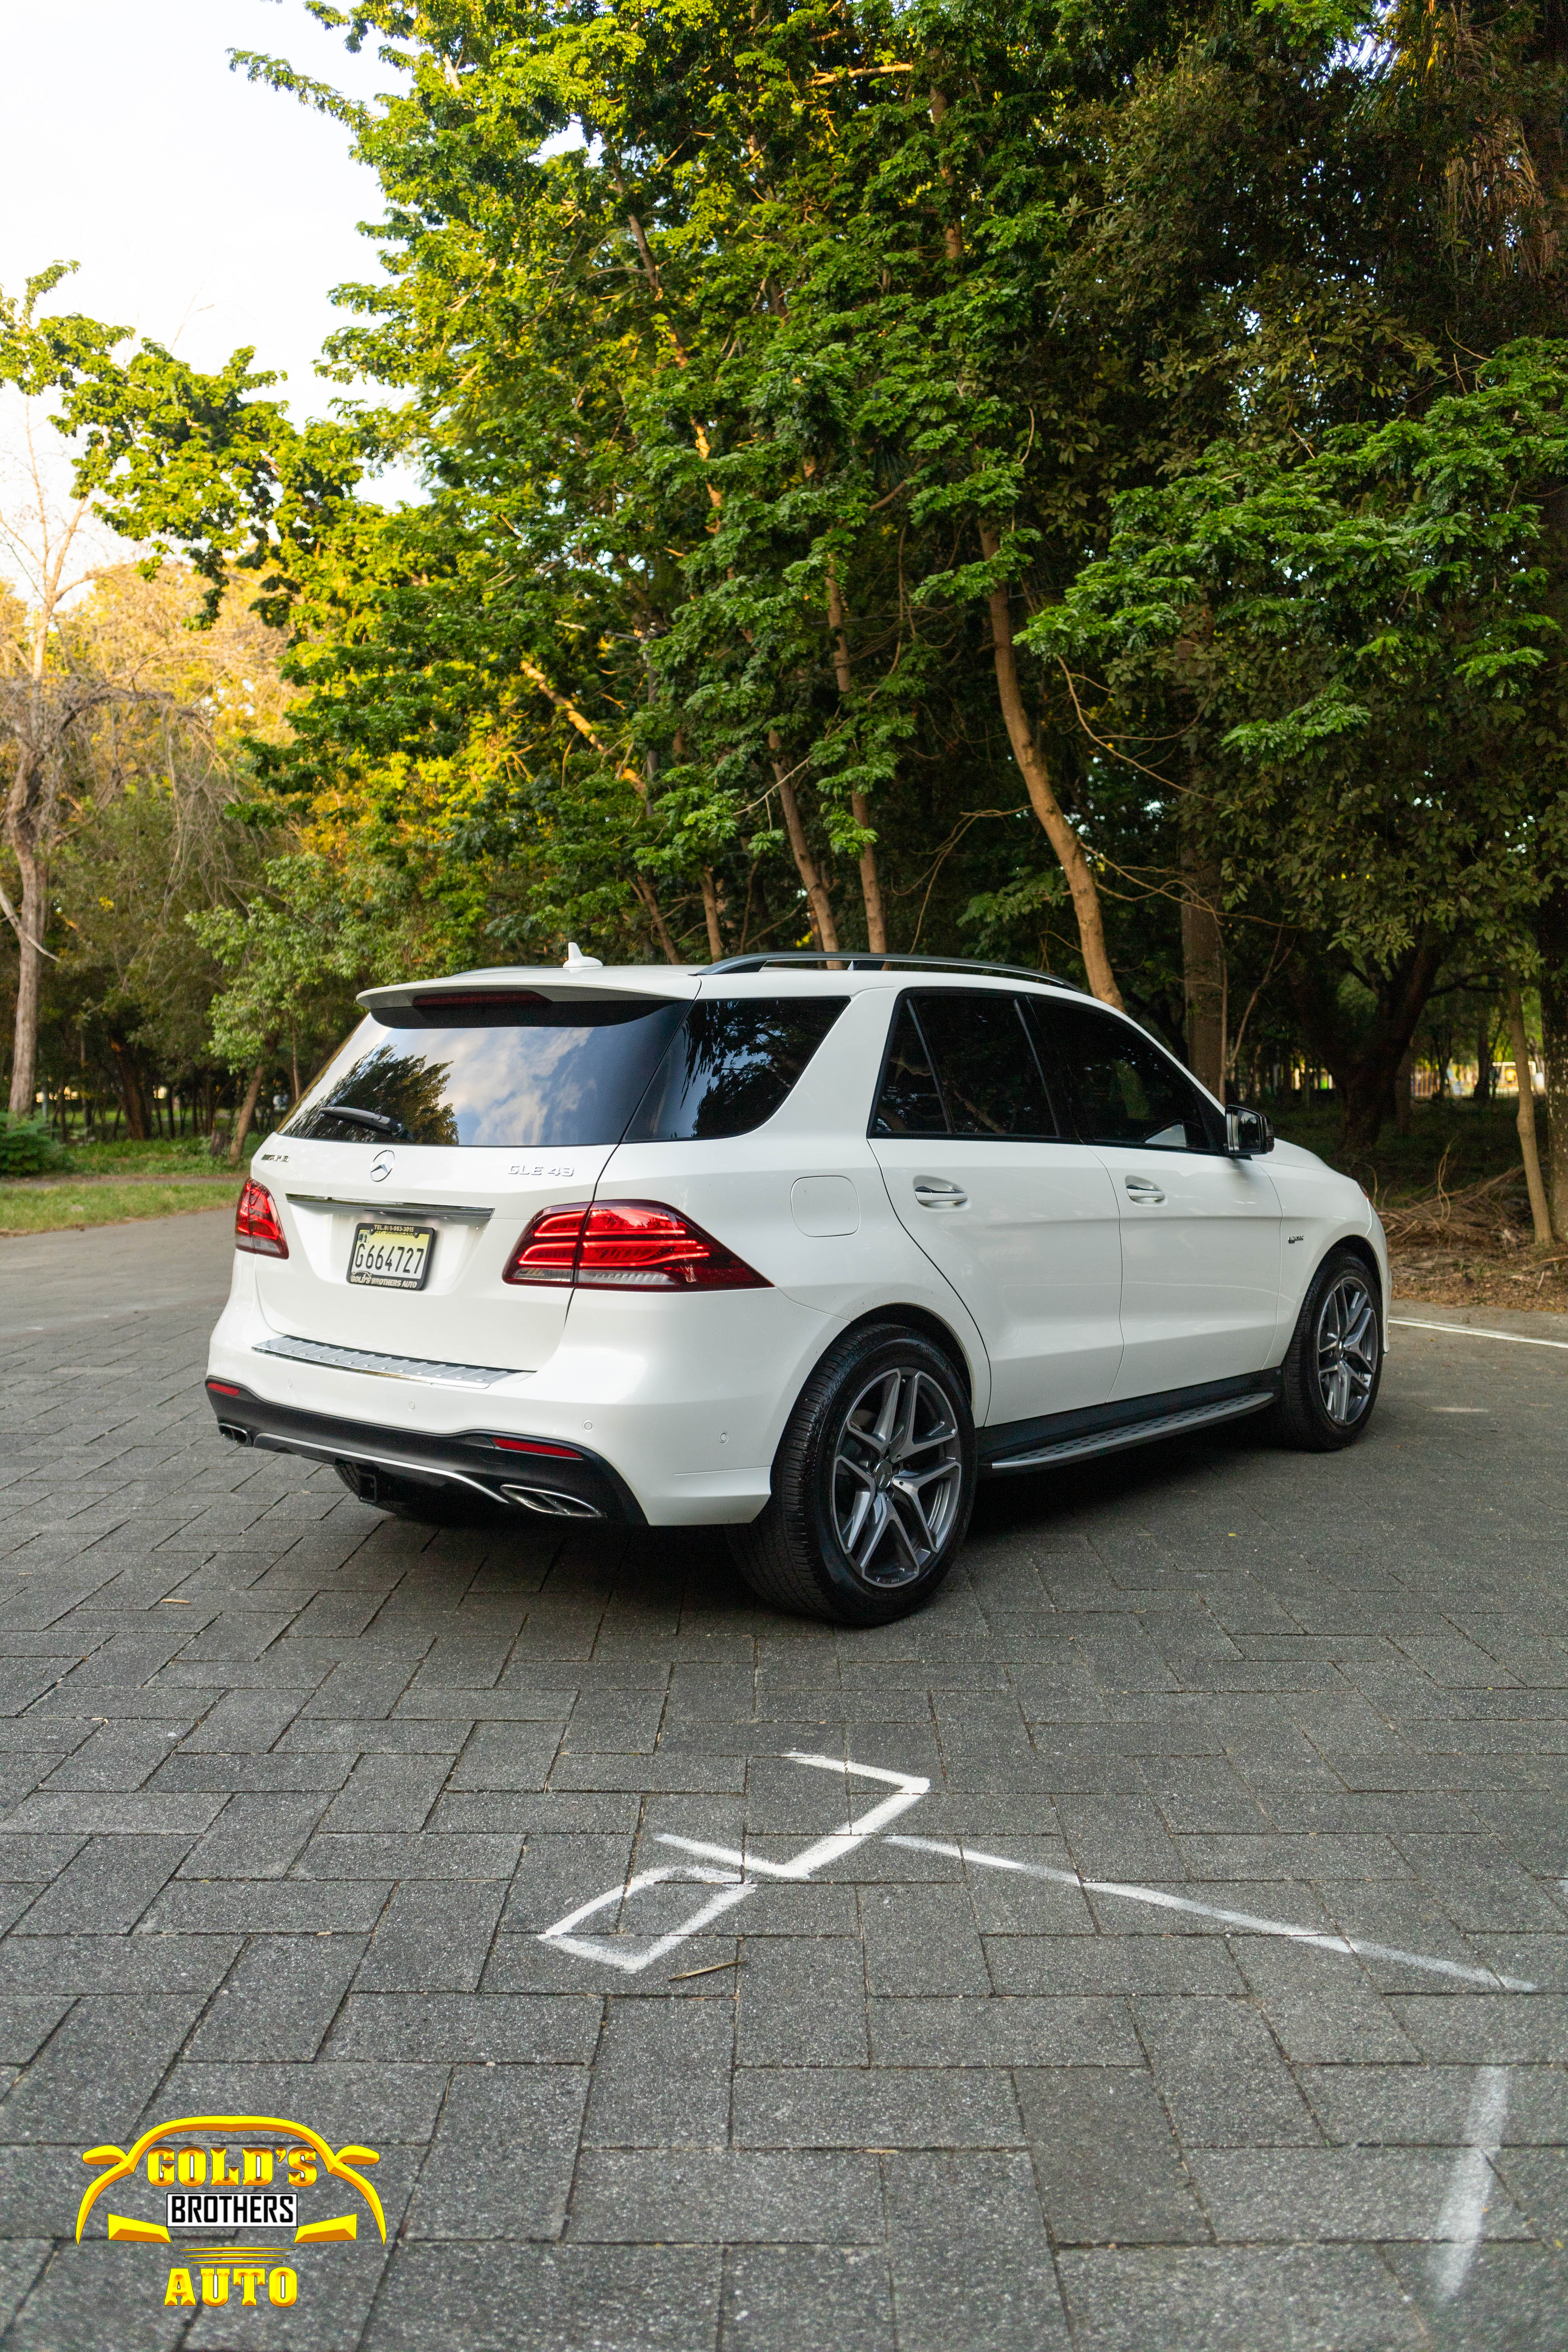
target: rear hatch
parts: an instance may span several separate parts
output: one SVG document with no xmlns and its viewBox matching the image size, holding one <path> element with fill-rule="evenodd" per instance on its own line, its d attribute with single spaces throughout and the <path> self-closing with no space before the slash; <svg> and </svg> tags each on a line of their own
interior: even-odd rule
<svg viewBox="0 0 1568 2352">
<path fill-rule="evenodd" d="M 684 975 L 634 973 L 564 986 L 552 975 L 507 973 L 365 992 L 368 1016 L 282 1129 L 258 1153 L 253 1174 L 273 1195 L 289 1244 L 289 1257 L 256 1259 L 261 1312 L 278 1336 L 426 1362 L 531 1371 L 546 1361 L 560 1341 L 572 1293 L 565 1286 L 506 1285 L 501 1276 L 521 1232 L 542 1208 L 589 1198 L 697 990 Z"/>
</svg>

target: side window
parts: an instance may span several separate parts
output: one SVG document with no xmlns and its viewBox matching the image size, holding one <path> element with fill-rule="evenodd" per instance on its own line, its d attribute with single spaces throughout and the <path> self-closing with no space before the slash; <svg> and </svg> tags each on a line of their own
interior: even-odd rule
<svg viewBox="0 0 1568 2352">
<path fill-rule="evenodd" d="M 947 1122 L 927 1051 L 913 1013 L 911 1001 L 906 997 L 900 1007 L 883 1079 L 871 1126 L 872 1135 L 887 1137 L 921 1137 L 947 1134 Z"/>
<path fill-rule="evenodd" d="M 1194 1085 L 1157 1046 L 1110 1014 L 1085 1007 L 1039 1001 L 1031 1007 L 1068 1076 L 1079 1135 L 1090 1143 L 1126 1144 L 1152 1150 L 1205 1151 L 1217 1148 L 1207 1107 Z"/>
<path fill-rule="evenodd" d="M 747 1133 L 760 1126 L 782 1107 L 848 1001 L 847 997 L 802 996 L 792 998 L 699 999 L 670 1045 L 626 1133 L 626 1140 L 715 1139 Z"/>
<path fill-rule="evenodd" d="M 1060 1131 L 1017 1001 L 1000 993 L 931 993 L 903 1000 L 871 1132 L 881 1135 L 929 1135 L 947 1132 L 971 1139 L 1053 1139 Z"/>
<path fill-rule="evenodd" d="M 953 1134 L 973 1138 L 1054 1139 L 1059 1132 L 1017 1001 L 994 992 L 923 994 L 917 1003 L 918 1017 L 931 1054 Z"/>
</svg>

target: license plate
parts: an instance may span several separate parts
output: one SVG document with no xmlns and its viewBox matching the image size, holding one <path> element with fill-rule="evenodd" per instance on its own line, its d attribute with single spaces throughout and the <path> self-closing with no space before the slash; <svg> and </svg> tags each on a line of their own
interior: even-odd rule
<svg viewBox="0 0 1568 2352">
<path fill-rule="evenodd" d="M 414 1290 L 423 1287 L 428 1272 L 435 1229 L 424 1226 L 367 1223 L 356 1227 L 347 1278 L 350 1284 Z"/>
</svg>

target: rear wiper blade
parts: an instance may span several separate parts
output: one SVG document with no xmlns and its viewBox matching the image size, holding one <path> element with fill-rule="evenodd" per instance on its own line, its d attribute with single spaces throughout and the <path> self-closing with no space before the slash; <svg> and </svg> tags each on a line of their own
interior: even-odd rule
<svg viewBox="0 0 1568 2352">
<path fill-rule="evenodd" d="M 378 1131 L 411 1139 L 410 1132 L 403 1123 L 395 1118 L 349 1106 L 336 1101 L 330 1101 L 324 1107 L 325 1112 L 342 1119 L 368 1126 Z"/>
</svg>

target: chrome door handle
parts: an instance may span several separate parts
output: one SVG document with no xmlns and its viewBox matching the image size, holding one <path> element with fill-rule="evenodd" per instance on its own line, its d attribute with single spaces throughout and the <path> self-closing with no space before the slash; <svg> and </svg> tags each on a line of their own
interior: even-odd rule
<svg viewBox="0 0 1568 2352">
<path fill-rule="evenodd" d="M 1163 1203 L 1165 1198 L 1164 1193 L 1152 1180 L 1136 1176 L 1128 1176 L 1124 1181 L 1127 1192 L 1133 1202 L 1139 1204 L 1151 1205 Z"/>
<path fill-rule="evenodd" d="M 918 1204 L 928 1209 L 940 1210 L 960 1209 L 968 1206 L 968 1195 L 961 1187 L 947 1181 L 925 1176 L 917 1176 L 913 1181 L 913 1192 Z"/>
</svg>

